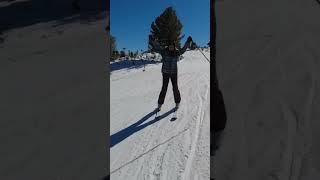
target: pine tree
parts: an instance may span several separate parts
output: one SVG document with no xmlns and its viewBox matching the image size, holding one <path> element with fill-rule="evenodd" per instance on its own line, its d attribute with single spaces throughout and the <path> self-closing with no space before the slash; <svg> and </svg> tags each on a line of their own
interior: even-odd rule
<svg viewBox="0 0 320 180">
<path fill-rule="evenodd" d="M 122 48 L 121 55 L 121 57 L 126 57 L 126 51 L 125 53 L 126 48 Z"/>
<path fill-rule="evenodd" d="M 116 38 L 114 36 L 110 35 L 110 48 L 111 60 L 115 60 L 117 58 L 115 52 L 117 50 L 116 47 Z"/>
<path fill-rule="evenodd" d="M 151 23 L 151 29 L 150 34 L 154 40 L 158 42 L 162 48 L 169 45 L 172 42 L 174 42 L 177 48 L 180 48 L 180 40 L 184 37 L 182 36 L 181 35 L 182 31 L 182 27 L 183 27 L 179 19 L 176 14 L 176 11 L 172 8 L 174 7 L 167 7 L 161 15 L 157 17 L 155 21 Z M 150 41 L 148 47 L 150 51 L 154 51 L 154 48 Z"/>
<path fill-rule="evenodd" d="M 118 50 L 117 51 L 116 49 L 115 54 L 117 60 L 120 56 L 120 54 Z"/>
<path fill-rule="evenodd" d="M 110 35 L 110 47 L 112 52 L 116 50 L 117 49 L 116 46 L 116 38 L 114 36 Z"/>
<path fill-rule="evenodd" d="M 138 49 L 134 54 L 134 57 L 137 58 L 139 53 Z"/>
<path fill-rule="evenodd" d="M 120 51 L 120 57 L 125 57 L 125 51 L 121 50 L 123 51 Z"/>
<path fill-rule="evenodd" d="M 194 42 L 192 42 L 190 49 L 193 50 L 199 47 L 198 46 L 195 42 Z"/>
</svg>

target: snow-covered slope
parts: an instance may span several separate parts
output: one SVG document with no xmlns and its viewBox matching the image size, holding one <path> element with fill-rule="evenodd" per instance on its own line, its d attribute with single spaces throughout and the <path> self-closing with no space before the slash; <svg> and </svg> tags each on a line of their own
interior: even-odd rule
<svg viewBox="0 0 320 180">
<path fill-rule="evenodd" d="M 220 86 L 223 93 L 228 117 L 224 137 L 220 148 L 216 153 L 213 163 L 213 173 L 217 180 L 269 180 L 273 179 L 286 180 L 320 180 L 320 143 L 319 139 L 320 117 L 319 81 L 320 57 L 319 49 L 320 35 L 320 7 L 316 0 L 258 0 L 254 1 L 246 0 L 239 1 L 235 0 L 217 2 L 217 69 Z"/>
<path fill-rule="evenodd" d="M 209 132 L 209 104 L 210 94 L 209 90 L 210 80 L 210 65 L 199 51 L 188 51 L 183 55 L 184 59 L 178 62 L 178 83 L 182 99 L 180 108 L 178 112 L 178 119 L 174 121 L 170 121 L 174 104 L 172 89 L 170 83 L 169 85 L 166 98 L 159 119 L 155 120 L 155 115 L 153 111 L 157 104 L 157 100 L 161 87 L 162 80 L 161 69 L 161 64 L 157 64 L 147 65 L 145 71 L 140 68 L 119 70 L 112 73 L 110 79 L 111 132 L 111 147 L 110 151 L 111 159 L 110 163 L 112 180 L 123 180 L 128 179 L 137 180 L 146 179 L 150 180 L 154 179 L 173 180 L 182 179 L 186 180 L 209 179 L 209 153 L 210 149 Z M 204 52 L 208 58 L 210 52 Z"/>
<path fill-rule="evenodd" d="M 105 168 L 107 159 L 105 150 L 106 142 L 105 126 L 107 121 L 106 108 L 106 98 L 105 81 L 103 69 L 107 48 L 106 44 L 105 19 L 88 24 L 84 24 L 79 21 L 54 27 L 58 22 L 43 23 L 12 30 L 4 34 L 5 40 L 0 46 L 0 80 L 1 84 L 0 95 L 0 180 L 32 179 L 75 179 L 79 180 L 100 179 L 107 174 Z"/>
</svg>

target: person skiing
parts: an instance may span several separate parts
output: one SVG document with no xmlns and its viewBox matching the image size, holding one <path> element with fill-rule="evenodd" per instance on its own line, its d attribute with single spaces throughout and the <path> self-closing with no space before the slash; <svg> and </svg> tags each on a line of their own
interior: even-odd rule
<svg viewBox="0 0 320 180">
<path fill-rule="evenodd" d="M 160 111 L 165 99 L 166 94 L 169 81 L 171 78 L 172 88 L 173 88 L 174 100 L 176 104 L 176 110 L 177 108 L 178 110 L 181 99 L 180 92 L 178 86 L 178 70 L 177 63 L 180 57 L 187 49 L 188 48 L 190 48 L 191 44 L 193 41 L 191 37 L 189 36 L 183 47 L 178 49 L 176 45 L 175 41 L 169 41 L 169 46 L 162 48 L 156 40 L 150 35 L 149 36 L 149 41 L 152 45 L 154 50 L 159 53 L 162 57 L 162 68 L 161 70 L 163 79 L 162 83 L 162 87 L 159 96 L 158 101 L 158 105 L 157 110 Z"/>
</svg>

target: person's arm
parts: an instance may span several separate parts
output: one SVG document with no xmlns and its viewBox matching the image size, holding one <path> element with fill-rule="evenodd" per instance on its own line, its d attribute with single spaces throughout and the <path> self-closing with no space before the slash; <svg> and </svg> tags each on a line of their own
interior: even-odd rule
<svg viewBox="0 0 320 180">
<path fill-rule="evenodd" d="M 161 54 L 163 53 L 163 49 L 158 42 L 154 39 L 153 38 L 150 34 L 149 36 L 149 41 L 152 46 L 153 50 L 158 53 Z"/>
<path fill-rule="evenodd" d="M 190 47 L 192 40 L 193 39 L 189 36 L 183 47 L 183 49 L 182 47 L 179 51 L 179 55 L 181 55 L 186 51 L 188 47 Z"/>
</svg>

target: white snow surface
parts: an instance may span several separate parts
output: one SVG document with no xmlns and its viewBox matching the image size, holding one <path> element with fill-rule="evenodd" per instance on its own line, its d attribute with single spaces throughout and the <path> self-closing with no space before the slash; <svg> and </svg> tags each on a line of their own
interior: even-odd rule
<svg viewBox="0 0 320 180">
<path fill-rule="evenodd" d="M 105 19 L 88 24 L 77 20 L 62 25 L 56 26 L 61 21 L 52 21 L 14 29 L 7 31 L 3 34 L 4 42 L 0 43 L 0 133 L 0 180 L 30 179 L 55 180 L 60 179 L 69 180 L 74 179 L 81 180 L 100 179 L 107 174 L 105 167 L 108 160 L 105 149 L 107 136 L 104 132 L 108 118 L 105 111 L 106 98 L 106 91 L 103 87 L 105 74 L 103 69 L 107 46 L 106 42 Z"/>
<path fill-rule="evenodd" d="M 213 160 L 212 174 L 218 180 L 320 180 L 320 171 L 320 112 L 319 85 L 320 53 L 319 49 L 320 35 L 320 7 L 316 0 L 258 0 L 254 1 L 246 0 L 239 1 L 234 0 L 217 2 L 217 69 L 219 84 L 224 96 L 227 114 L 227 124 L 221 144 Z"/>
<path fill-rule="evenodd" d="M 210 97 L 209 87 L 210 83 L 210 65 L 198 50 L 184 52 L 182 60 L 178 62 L 178 84 L 182 99 L 179 110 L 177 113 L 178 118 L 174 121 L 170 121 L 172 116 L 171 110 L 175 107 L 171 83 L 169 83 L 165 102 L 160 113 L 160 118 L 155 120 L 155 114 L 149 114 L 154 110 L 157 105 L 157 100 L 162 84 L 161 63 L 146 66 L 146 71 L 142 68 L 117 70 L 111 73 L 110 80 L 110 100 L 111 110 L 110 121 L 111 145 L 110 154 L 111 180 L 123 180 L 128 179 L 137 180 L 141 180 L 145 179 L 150 180 L 174 180 L 194 180 L 209 179 L 210 175 L 210 121 L 210 113 L 209 109 Z M 209 51 L 205 51 L 205 56 L 210 57 Z"/>
</svg>

